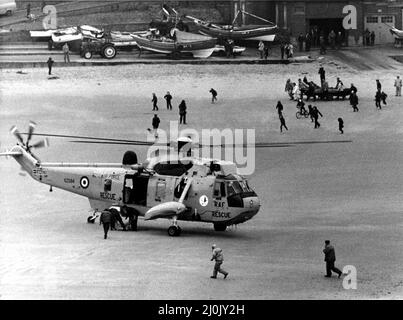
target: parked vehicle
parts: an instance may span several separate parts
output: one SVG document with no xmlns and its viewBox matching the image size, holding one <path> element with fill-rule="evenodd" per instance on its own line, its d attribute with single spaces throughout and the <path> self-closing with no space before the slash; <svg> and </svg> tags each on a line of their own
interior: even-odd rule
<svg viewBox="0 0 403 320">
<path fill-rule="evenodd" d="M 114 44 L 104 39 L 97 39 L 84 37 L 82 41 L 80 51 L 80 55 L 86 59 L 91 59 L 94 54 L 100 54 L 101 57 L 108 59 L 113 59 L 116 55 L 117 51 Z"/>
</svg>

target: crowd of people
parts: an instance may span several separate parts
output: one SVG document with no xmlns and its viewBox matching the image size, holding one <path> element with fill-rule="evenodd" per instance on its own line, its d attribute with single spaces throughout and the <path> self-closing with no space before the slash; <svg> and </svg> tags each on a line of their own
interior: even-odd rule
<svg viewBox="0 0 403 320">
<path fill-rule="evenodd" d="M 308 110 L 305 109 L 305 104 L 303 100 L 303 91 L 308 92 L 307 96 L 309 99 L 309 91 L 314 89 L 312 81 L 309 81 L 305 75 L 302 81 L 300 78 L 297 83 L 291 81 L 291 79 L 287 79 L 285 86 L 285 90 L 292 101 L 297 101 L 296 107 L 300 115 L 310 117 L 311 121 L 315 123 L 314 126 L 315 129 L 320 127 L 320 123 L 318 121 L 319 116 L 324 117 L 317 107 L 310 104 L 307 106 Z M 387 105 L 386 99 L 388 95 L 382 90 L 382 86 L 380 80 L 376 79 L 375 105 L 377 109 L 381 110 L 383 105 Z M 352 82 L 349 91 L 349 101 L 353 112 L 359 112 L 358 103 L 359 105 L 359 99 L 357 94 L 358 89 Z M 284 107 L 280 101 L 278 101 L 276 107 L 280 122 L 280 132 L 282 133 L 284 128 L 288 131 L 283 114 Z M 325 90 L 329 89 L 326 79 L 326 73 L 322 65 L 317 73 L 320 75 L 321 90 Z M 401 96 L 402 80 L 398 75 L 394 81 L 394 85 L 396 90 L 396 96 Z M 341 91 L 345 89 L 345 87 L 341 79 L 337 77 L 334 89 Z M 342 135 L 344 132 L 344 120 L 338 117 L 339 131 Z"/>
</svg>

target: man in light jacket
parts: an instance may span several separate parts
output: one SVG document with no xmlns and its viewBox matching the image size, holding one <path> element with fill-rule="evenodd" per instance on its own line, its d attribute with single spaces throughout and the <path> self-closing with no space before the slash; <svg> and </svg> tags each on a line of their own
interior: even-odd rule
<svg viewBox="0 0 403 320">
<path fill-rule="evenodd" d="M 225 280 L 229 273 L 224 270 L 220 268 L 224 260 L 222 249 L 218 248 L 214 243 L 212 246 L 212 250 L 213 254 L 211 260 L 211 261 L 215 260 L 214 270 L 213 271 L 213 275 L 210 277 L 215 279 L 217 278 L 217 274 L 218 272 L 223 274 Z"/>
</svg>

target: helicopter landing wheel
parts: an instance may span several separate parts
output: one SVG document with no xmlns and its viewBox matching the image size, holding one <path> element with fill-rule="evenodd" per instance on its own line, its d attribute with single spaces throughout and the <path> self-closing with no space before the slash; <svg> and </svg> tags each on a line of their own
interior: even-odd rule
<svg viewBox="0 0 403 320">
<path fill-rule="evenodd" d="M 168 231 L 168 235 L 173 237 L 174 236 L 179 236 L 181 232 L 181 228 L 175 225 L 173 225 L 169 227 L 167 231 Z"/>
<path fill-rule="evenodd" d="M 227 226 L 224 224 L 219 223 L 215 223 L 214 226 L 214 230 L 217 231 L 218 231 L 222 232 L 226 230 Z"/>
</svg>

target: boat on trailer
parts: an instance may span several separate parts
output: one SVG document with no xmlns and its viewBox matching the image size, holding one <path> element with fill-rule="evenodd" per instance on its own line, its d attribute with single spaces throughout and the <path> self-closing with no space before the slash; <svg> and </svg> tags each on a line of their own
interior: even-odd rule
<svg viewBox="0 0 403 320">
<path fill-rule="evenodd" d="M 223 25 L 215 24 L 187 15 L 185 17 L 190 20 L 194 22 L 199 29 L 199 33 L 210 36 L 218 38 L 231 39 L 235 41 L 238 40 L 251 40 L 274 41 L 276 35 L 279 29 L 277 25 L 265 19 L 241 10 L 239 10 L 233 21 L 231 25 Z M 245 14 L 266 22 L 266 24 L 236 26 L 235 23 L 240 13 Z"/>
<path fill-rule="evenodd" d="M 162 37 L 151 35 L 135 35 L 134 37 L 140 49 L 158 53 L 173 55 L 174 57 L 178 57 L 183 53 L 188 53 L 192 54 L 194 58 L 208 58 L 214 52 L 217 39 L 207 36 L 185 32 L 175 29 L 171 32 L 172 38 Z"/>
</svg>

